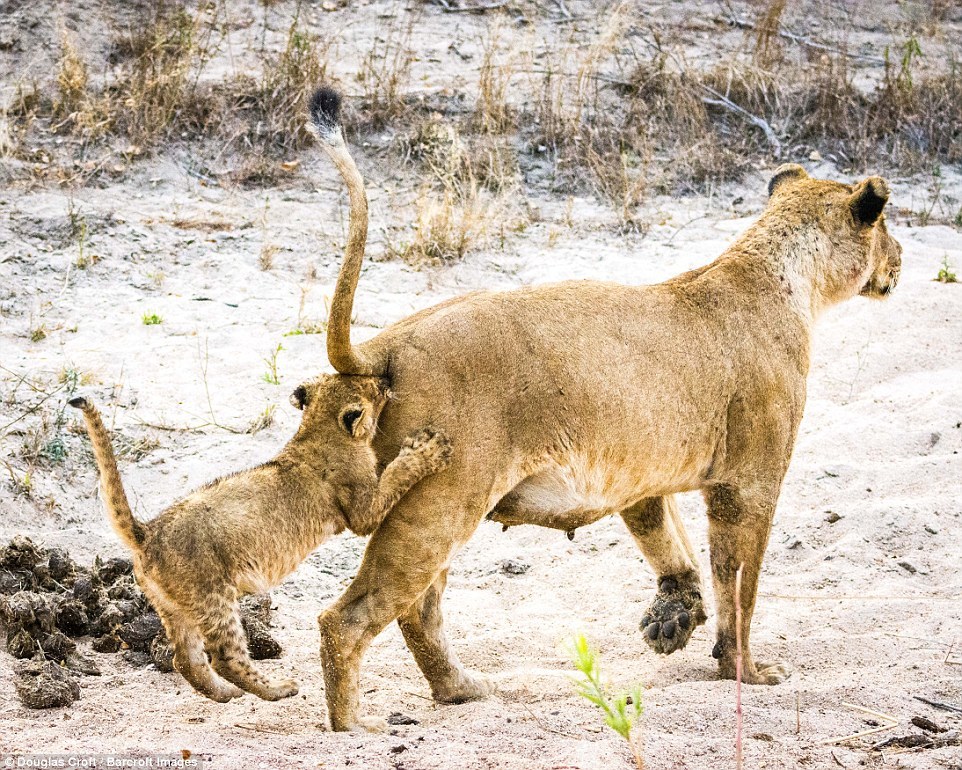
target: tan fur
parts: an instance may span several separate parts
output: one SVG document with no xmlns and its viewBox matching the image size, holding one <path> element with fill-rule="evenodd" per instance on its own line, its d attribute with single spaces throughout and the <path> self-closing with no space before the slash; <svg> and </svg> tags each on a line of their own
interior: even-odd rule
<svg viewBox="0 0 962 770">
<path fill-rule="evenodd" d="M 267 591 L 288 575 L 325 539 L 348 528 L 360 534 L 369 534 L 404 494 L 421 479 L 444 468 L 450 460 L 450 446 L 443 434 L 426 428 L 411 433 L 378 480 L 376 458 L 371 446 L 379 416 L 390 395 L 382 380 L 373 377 L 326 377 L 297 388 L 292 399 L 305 413 L 297 434 L 273 460 L 254 468 L 216 480 L 186 497 L 149 522 L 137 522 L 130 511 L 106 429 L 96 408 L 83 397 L 69 403 L 82 410 L 95 453 L 111 523 L 133 553 L 136 580 L 160 616 L 174 649 L 174 666 L 201 694 L 222 702 L 248 691 L 270 701 L 297 694 L 296 681 L 269 682 L 251 665 L 237 602 L 243 594 Z"/>
<path fill-rule="evenodd" d="M 708 506 L 710 547 L 718 626 L 715 651 L 722 677 L 734 677 L 734 578 L 741 564 L 745 683 L 775 684 L 789 675 L 784 664 L 756 662 L 748 639 L 759 574 L 776 504 L 804 407 L 813 323 L 824 308 L 860 293 L 878 298 L 889 293 L 898 279 L 901 248 L 887 233 L 881 211 L 889 195 L 885 181 L 873 176 L 854 186 L 810 178 L 798 165 L 781 166 L 772 181 L 770 203 L 760 219 L 715 262 L 653 287 L 583 281 L 464 296 L 413 315 L 355 349 L 343 333 L 333 342 L 338 370 L 340 361 L 359 361 L 365 373 L 387 375 L 398 398 L 385 408 L 373 449 L 388 458 L 413 426 L 428 423 L 442 427 L 455 443 L 450 471 L 425 481 L 394 509 L 373 535 L 356 578 L 341 598 L 319 618 L 327 700 L 334 730 L 374 724 L 359 715 L 358 689 L 360 661 L 369 642 L 396 618 L 437 700 L 452 702 L 485 696 L 491 688 L 463 670 L 443 636 L 440 601 L 450 561 L 486 516 L 507 525 L 529 523 L 570 531 L 618 513 L 659 577 L 659 590 L 642 623 L 646 641 L 659 653 L 681 649 L 704 618 L 697 561 L 673 501 L 674 493 L 702 489 Z M 335 294 L 349 314 L 360 265 L 358 243 L 352 243 Z M 350 185 L 357 176 L 343 143 L 328 149 Z"/>
</svg>

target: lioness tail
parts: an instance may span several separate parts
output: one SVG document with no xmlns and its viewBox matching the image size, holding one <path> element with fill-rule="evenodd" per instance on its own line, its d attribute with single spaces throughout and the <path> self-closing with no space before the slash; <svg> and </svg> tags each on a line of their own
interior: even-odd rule
<svg viewBox="0 0 962 770">
<path fill-rule="evenodd" d="M 364 183 L 344 140 L 339 117 L 341 95 L 330 87 L 320 87 L 313 93 L 309 105 L 309 129 L 320 141 L 323 148 L 332 160 L 346 184 L 350 198 L 349 233 L 344 260 L 340 270 L 331 304 L 327 335 L 327 350 L 330 363 L 340 374 L 384 376 L 384 371 L 374 371 L 374 365 L 351 346 L 350 329 L 354 298 L 364 256 L 368 226 L 368 207 Z"/>
<path fill-rule="evenodd" d="M 93 404 L 83 397 L 77 397 L 68 401 L 69 406 L 82 410 L 101 478 L 101 483 L 109 518 L 112 526 L 118 535 L 131 550 L 139 551 L 144 539 L 144 529 L 142 524 L 135 519 L 130 508 L 119 472 L 109 436 L 98 411 Z"/>
</svg>

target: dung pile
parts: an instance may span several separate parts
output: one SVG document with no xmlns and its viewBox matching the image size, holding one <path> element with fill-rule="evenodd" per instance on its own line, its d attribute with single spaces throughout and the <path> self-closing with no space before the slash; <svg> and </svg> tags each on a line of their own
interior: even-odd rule
<svg viewBox="0 0 962 770">
<path fill-rule="evenodd" d="M 90 570 L 75 563 L 62 548 L 41 549 L 28 538 L 18 536 L 0 550 L 0 631 L 4 631 L 6 651 L 18 659 L 30 659 L 18 665 L 16 687 L 21 700 L 32 709 L 66 705 L 79 698 L 79 687 L 72 676 L 101 674 L 95 658 L 80 651 L 76 639 L 90 637 L 92 650 L 101 653 L 121 652 L 125 660 L 138 667 L 153 663 L 160 671 L 172 671 L 172 651 L 160 620 L 134 581 L 131 561 L 125 558 L 97 559 Z M 242 600 L 241 611 L 252 659 L 278 658 L 283 650 L 270 634 L 270 596 L 251 596 Z"/>
</svg>

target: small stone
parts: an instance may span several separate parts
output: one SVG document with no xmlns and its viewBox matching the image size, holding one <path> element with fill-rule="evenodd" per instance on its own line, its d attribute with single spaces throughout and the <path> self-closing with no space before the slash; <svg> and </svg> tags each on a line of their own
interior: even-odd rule
<svg viewBox="0 0 962 770">
<path fill-rule="evenodd" d="M 916 716 L 911 719 L 911 723 L 915 726 L 925 731 L 937 733 L 943 733 L 947 731 L 947 728 L 944 728 L 923 716 Z"/>
<path fill-rule="evenodd" d="M 839 514 L 833 511 L 829 511 L 824 520 L 829 524 L 835 524 L 843 518 Z"/>
<path fill-rule="evenodd" d="M 774 740 L 773 736 L 769 734 L 765 733 L 755 733 L 751 735 L 752 739 L 765 742 L 773 742 Z"/>
<path fill-rule="evenodd" d="M 505 574 L 512 575 L 523 575 L 530 569 L 530 565 L 521 561 L 513 559 L 506 559 L 500 563 L 500 571 Z"/>
<path fill-rule="evenodd" d="M 399 744 L 390 748 L 390 752 L 393 754 L 398 754 L 408 750 L 407 746 L 403 744 Z"/>
<path fill-rule="evenodd" d="M 15 686 L 19 697 L 26 707 L 37 709 L 54 708 L 69 705 L 80 697 L 80 687 L 70 674 L 63 668 L 53 662 L 35 659 L 19 665 L 16 670 Z"/>
<path fill-rule="evenodd" d="M 917 569 L 911 562 L 903 560 L 898 562 L 898 565 L 911 574 L 915 574 L 919 571 Z"/>
<path fill-rule="evenodd" d="M 938 534 L 938 530 L 930 525 L 926 524 L 925 526 L 924 524 L 924 530 L 928 533 L 932 535 L 936 535 Z"/>
<path fill-rule="evenodd" d="M 419 724 L 419 721 L 412 717 L 398 712 L 392 712 L 387 719 L 388 724 L 396 726 L 403 725 L 415 725 Z"/>
</svg>

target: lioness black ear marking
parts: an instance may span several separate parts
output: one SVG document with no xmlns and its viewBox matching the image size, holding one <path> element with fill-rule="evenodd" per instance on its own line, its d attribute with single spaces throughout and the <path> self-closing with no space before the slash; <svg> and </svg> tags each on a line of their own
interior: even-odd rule
<svg viewBox="0 0 962 770">
<path fill-rule="evenodd" d="M 770 197 L 773 194 L 777 187 L 791 180 L 799 180 L 808 178 L 808 174 L 802 166 L 792 163 L 787 163 L 779 166 L 776 170 L 768 185 L 768 193 Z"/>
<path fill-rule="evenodd" d="M 342 425 L 349 434 L 353 436 L 357 435 L 356 431 L 361 426 L 358 424 L 363 414 L 363 409 L 356 407 L 349 407 L 342 411 L 340 418 Z"/>
<path fill-rule="evenodd" d="M 881 177 L 873 176 L 866 179 L 857 186 L 850 200 L 850 204 L 853 216 L 857 223 L 867 226 L 873 226 L 880 216 L 890 196 L 890 191 L 887 183 Z"/>
<path fill-rule="evenodd" d="M 299 410 L 303 410 L 307 405 L 309 401 L 309 396 L 307 388 L 303 385 L 299 385 L 291 394 L 289 398 L 292 405 Z"/>
</svg>

